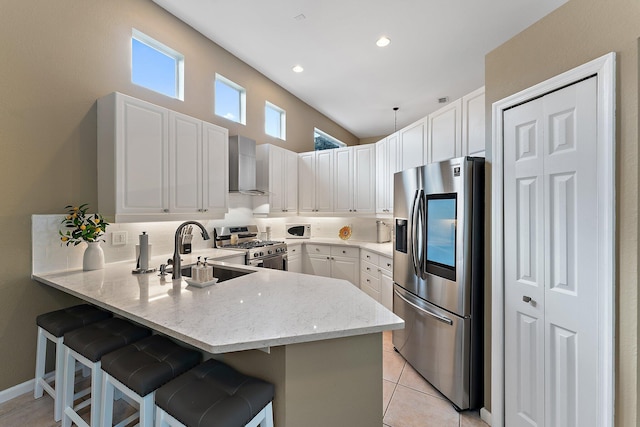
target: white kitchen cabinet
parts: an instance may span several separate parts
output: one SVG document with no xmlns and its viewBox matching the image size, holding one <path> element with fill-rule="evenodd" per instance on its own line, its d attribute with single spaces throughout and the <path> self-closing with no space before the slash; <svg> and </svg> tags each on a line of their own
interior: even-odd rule
<svg viewBox="0 0 640 427">
<path fill-rule="evenodd" d="M 462 130 L 462 99 L 457 99 L 446 106 L 429 115 L 428 118 L 428 127 L 427 154 L 425 163 L 433 163 L 461 156 L 462 154 L 461 136 Z"/>
<path fill-rule="evenodd" d="M 273 214 L 280 213 L 286 213 L 293 214 L 297 213 L 298 207 L 298 154 L 289 150 L 270 144 L 262 144 L 257 146 L 257 184 L 259 189 L 268 192 L 269 208 L 269 212 Z"/>
<path fill-rule="evenodd" d="M 362 249 L 361 254 L 360 288 L 366 293 L 382 304 L 390 310 L 392 310 L 393 298 L 392 294 L 393 288 L 392 269 L 392 259 L 388 257 L 377 254 L 368 250 Z"/>
<path fill-rule="evenodd" d="M 334 212 L 352 214 L 375 213 L 375 144 L 340 148 L 334 150 L 335 173 L 334 180 Z"/>
<path fill-rule="evenodd" d="M 322 150 L 299 154 L 298 172 L 299 176 L 298 199 L 298 208 L 299 212 L 333 212 L 333 201 L 334 161 L 333 150 Z"/>
<path fill-rule="evenodd" d="M 311 244 L 305 244 L 305 250 L 306 254 L 303 265 L 303 271 L 308 274 L 312 274 L 320 276 L 344 279 L 357 286 L 359 282 L 359 248 L 340 246 L 335 246 Z"/>
<path fill-rule="evenodd" d="M 98 210 L 112 221 L 125 222 L 221 218 L 228 209 L 228 174 L 227 169 L 228 147 L 228 130 L 119 93 L 113 93 L 98 100 Z"/>
<path fill-rule="evenodd" d="M 426 136 L 427 120 L 424 118 L 404 128 L 399 131 L 399 146 L 400 170 L 404 170 L 422 165 L 426 163 L 425 149 L 426 145 Z"/>
<path fill-rule="evenodd" d="M 169 214 L 185 214 L 192 218 L 196 219 L 217 214 L 222 215 L 228 210 L 228 162 L 222 163 L 221 159 L 228 159 L 228 130 L 177 112 L 169 111 Z"/>
<path fill-rule="evenodd" d="M 462 156 L 472 156 L 485 157 L 485 90 L 484 86 L 469 94 L 462 97 Z"/>
<path fill-rule="evenodd" d="M 394 133 L 388 137 L 376 143 L 376 213 L 381 214 L 393 214 L 393 175 L 400 170 L 398 163 L 398 133 Z"/>
<path fill-rule="evenodd" d="M 293 245 L 288 243 L 287 248 L 287 263 L 288 271 L 292 272 L 301 273 L 303 272 L 302 263 L 302 244 L 297 244 Z"/>
</svg>

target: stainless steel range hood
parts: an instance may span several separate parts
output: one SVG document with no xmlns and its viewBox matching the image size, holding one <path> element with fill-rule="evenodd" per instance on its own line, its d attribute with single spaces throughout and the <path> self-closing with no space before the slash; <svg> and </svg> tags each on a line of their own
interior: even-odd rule
<svg viewBox="0 0 640 427">
<path fill-rule="evenodd" d="M 256 180 L 256 141 L 242 136 L 229 136 L 229 192 L 251 195 L 266 195 L 267 193 L 257 189 Z"/>
</svg>

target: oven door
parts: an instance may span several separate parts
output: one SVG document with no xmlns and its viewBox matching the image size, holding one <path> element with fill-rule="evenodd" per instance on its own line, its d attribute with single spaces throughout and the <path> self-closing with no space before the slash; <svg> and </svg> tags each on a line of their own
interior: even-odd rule
<svg viewBox="0 0 640 427">
<path fill-rule="evenodd" d="M 267 257 L 260 259 L 253 259 L 249 261 L 249 265 L 256 267 L 260 267 L 287 271 L 287 255 L 279 254 L 273 256 Z"/>
</svg>

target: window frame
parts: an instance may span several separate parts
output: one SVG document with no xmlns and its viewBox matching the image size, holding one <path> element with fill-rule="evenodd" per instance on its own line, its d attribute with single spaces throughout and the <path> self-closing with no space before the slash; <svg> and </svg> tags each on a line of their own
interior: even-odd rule
<svg viewBox="0 0 640 427">
<path fill-rule="evenodd" d="M 272 137 L 286 141 L 286 112 L 287 111 L 268 101 L 265 101 L 265 134 Z M 280 135 L 274 135 L 268 132 L 267 127 L 267 110 L 271 110 L 279 114 L 280 124 L 279 123 Z"/>
<path fill-rule="evenodd" d="M 214 81 L 214 94 L 213 99 L 214 103 L 213 108 L 215 115 L 235 123 L 246 125 L 246 89 L 240 85 L 227 78 L 220 74 L 216 73 Z M 239 95 L 239 101 L 240 105 L 239 112 L 239 120 L 234 120 L 224 115 L 220 115 L 216 110 L 218 102 L 217 97 L 217 90 L 216 88 L 218 81 L 227 86 L 237 91 Z"/>
<path fill-rule="evenodd" d="M 132 28 L 131 43 L 131 82 L 137 86 L 142 87 L 168 97 L 182 101 L 184 101 L 184 55 L 177 51 L 134 28 Z M 173 96 L 156 90 L 156 89 L 141 84 L 133 82 L 133 42 L 134 40 L 147 46 L 173 59 L 175 63 L 176 80 L 175 85 L 176 96 Z"/>
</svg>

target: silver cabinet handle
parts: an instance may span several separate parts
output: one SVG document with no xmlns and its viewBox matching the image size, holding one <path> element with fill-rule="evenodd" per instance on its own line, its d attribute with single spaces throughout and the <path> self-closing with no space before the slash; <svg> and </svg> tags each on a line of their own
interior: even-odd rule
<svg viewBox="0 0 640 427">
<path fill-rule="evenodd" d="M 522 298 L 523 302 L 528 303 L 530 303 L 532 300 L 532 298 L 528 296 L 523 296 Z"/>
<path fill-rule="evenodd" d="M 414 308 L 425 314 L 429 315 L 437 320 L 450 325 L 454 325 L 452 320 L 427 310 L 423 308 L 418 306 L 410 301 L 402 295 L 396 290 L 394 288 L 394 293 L 405 302 Z"/>
</svg>

